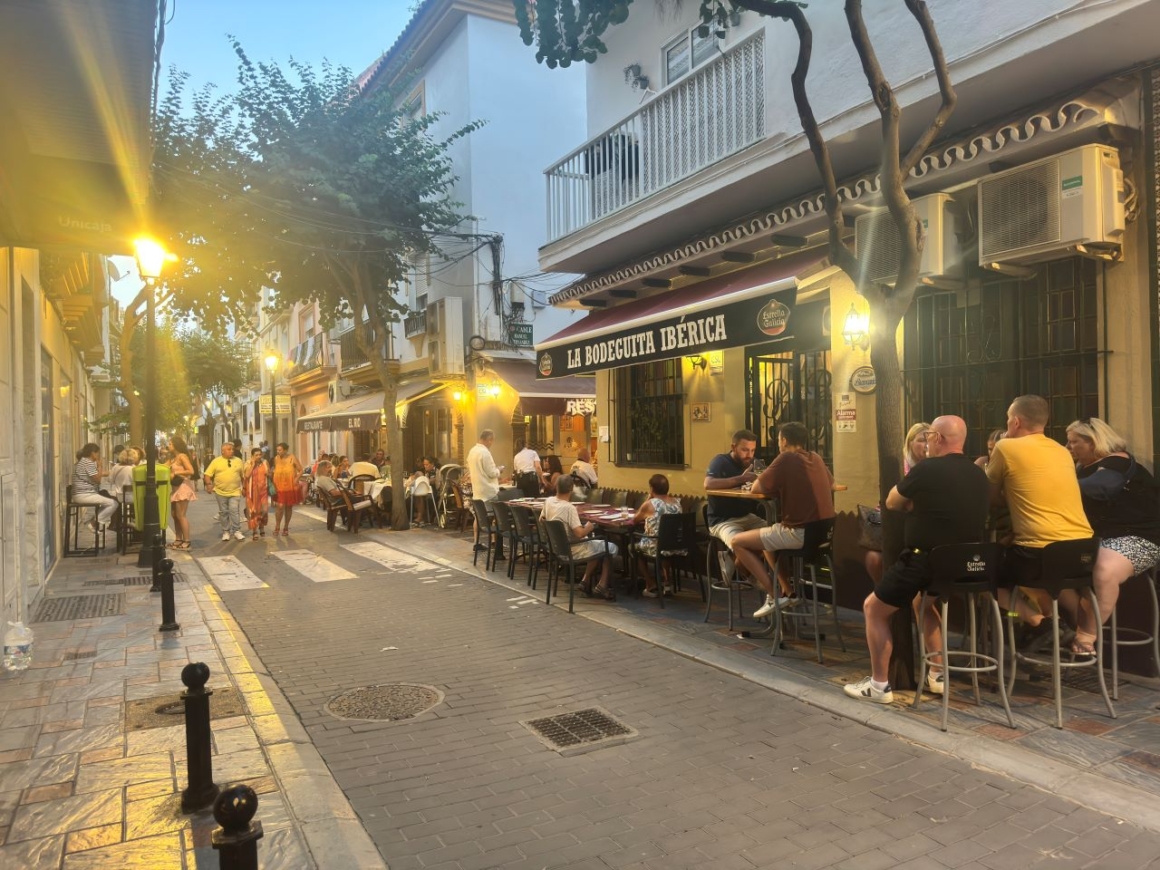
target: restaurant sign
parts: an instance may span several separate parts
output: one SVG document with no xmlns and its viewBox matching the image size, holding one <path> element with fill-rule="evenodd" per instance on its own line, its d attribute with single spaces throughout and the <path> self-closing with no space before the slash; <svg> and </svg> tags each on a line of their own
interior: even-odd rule
<svg viewBox="0 0 1160 870">
<path fill-rule="evenodd" d="M 641 324 L 625 323 L 620 330 L 590 336 L 544 349 L 537 357 L 538 378 L 551 378 L 706 353 L 712 350 L 777 341 L 794 337 L 795 288 L 766 295 L 758 295 L 740 301 L 714 306 L 708 302 L 704 310 Z"/>
</svg>

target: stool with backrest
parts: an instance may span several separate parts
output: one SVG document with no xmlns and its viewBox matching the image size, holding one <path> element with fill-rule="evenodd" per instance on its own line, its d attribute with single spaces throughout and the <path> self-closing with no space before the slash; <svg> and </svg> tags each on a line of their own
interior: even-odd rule
<svg viewBox="0 0 1160 870">
<path fill-rule="evenodd" d="M 1058 597 L 1065 590 L 1074 590 L 1078 593 L 1086 592 L 1098 626 L 1101 620 L 1092 582 L 1092 574 L 1100 543 L 1099 537 L 1055 542 L 1042 549 L 1039 576 L 1017 580 L 1019 586 L 1044 591 L 1050 596 L 1052 603 L 1050 617 L 1052 621 L 1052 659 L 1037 658 L 1032 654 L 1019 651 L 1015 645 L 1014 625 L 1015 615 L 1008 613 L 1008 642 L 1011 648 L 1011 670 L 1008 680 L 1008 694 L 1013 692 L 1019 662 L 1051 667 L 1056 711 L 1056 728 L 1063 728 L 1062 701 L 1062 670 L 1086 667 L 1095 667 L 1102 696 L 1110 717 L 1116 719 L 1116 714 L 1107 690 L 1103 669 L 1104 655 L 1103 631 L 1096 636 L 1096 656 L 1076 659 L 1066 662 L 1061 661 L 1059 629 L 1060 625 Z"/>
<path fill-rule="evenodd" d="M 97 520 L 100 508 L 94 505 L 78 504 L 73 501 L 73 488 L 70 483 L 66 488 L 66 507 L 63 545 L 63 556 L 98 556 L 105 545 L 105 529 Z M 89 509 L 93 510 L 94 524 L 94 544 L 90 547 L 80 547 L 79 537 L 83 523 L 82 519 L 84 511 Z"/>
<path fill-rule="evenodd" d="M 651 561 L 653 565 L 655 586 L 661 607 L 665 608 L 663 589 L 663 563 L 667 561 L 674 572 L 674 590 L 676 586 L 676 567 L 673 563 L 679 559 L 690 565 L 696 549 L 696 515 L 690 513 L 662 514 L 658 519 L 658 528 L 656 542 L 656 556 L 651 556 L 634 550 L 634 554 L 646 561 Z M 644 536 L 637 532 L 635 536 L 638 540 Z"/>
<path fill-rule="evenodd" d="M 1139 575 L 1147 585 L 1151 603 L 1151 631 L 1119 627 L 1117 615 L 1118 607 L 1112 609 L 1108 624 L 1104 625 L 1103 631 L 1110 633 L 1106 640 L 1111 646 L 1112 672 L 1112 699 L 1118 701 L 1119 669 L 1119 647 L 1151 646 L 1153 665 L 1156 675 L 1160 677 L 1160 603 L 1157 591 L 1157 569 L 1153 567 Z"/>
<path fill-rule="evenodd" d="M 508 559 L 507 574 L 510 579 L 514 579 L 514 568 L 517 556 L 517 532 L 510 505 L 503 501 L 497 500 L 493 505 L 497 530 L 500 539 L 507 542 Z"/>
<path fill-rule="evenodd" d="M 930 554 L 931 582 L 920 598 L 918 629 L 920 660 L 918 683 L 912 706 L 918 707 L 926 680 L 927 669 L 933 664 L 935 656 L 941 656 L 944 677 L 941 729 L 947 732 L 952 673 L 967 673 L 971 675 L 976 705 L 981 703 L 978 677 L 980 673 L 995 672 L 997 687 L 1010 727 L 1014 728 L 1004 677 L 1003 620 L 995 595 L 995 587 L 1003 549 L 995 543 L 967 543 L 936 547 Z M 963 595 L 967 609 L 968 649 L 949 650 L 948 614 L 950 598 Z M 978 651 L 977 608 L 983 604 L 982 595 L 989 601 L 997 645 L 994 656 Z M 928 599 L 937 596 L 941 608 L 940 617 L 942 643 L 941 650 L 926 650 L 924 629 Z M 956 659 L 965 663 L 952 664 Z"/>
<path fill-rule="evenodd" d="M 772 615 L 774 627 L 771 655 L 776 655 L 783 639 L 783 621 L 812 622 L 816 653 L 819 664 L 824 662 L 821 643 L 824 638 L 819 622 L 819 616 L 824 611 L 831 615 L 841 649 L 845 653 L 845 647 L 837 614 L 837 580 L 832 561 L 832 543 L 835 519 L 831 518 L 805 524 L 801 549 L 780 551 L 779 557 L 791 559 L 791 571 L 792 597 L 797 600 L 795 605 L 782 606 L 780 593 L 774 596 L 777 603 Z M 824 561 L 828 583 L 819 579 L 819 563 Z M 819 603 L 818 591 L 828 592 L 830 603 Z M 800 609 L 801 604 L 811 604 L 810 609 Z"/>
<path fill-rule="evenodd" d="M 527 584 L 535 591 L 539 563 L 545 552 L 544 544 L 540 539 L 534 511 L 525 505 L 508 505 L 515 530 L 515 536 L 511 553 L 511 562 L 513 567 L 517 558 L 522 557 L 527 559 L 529 567 Z"/>
<path fill-rule="evenodd" d="M 135 540 L 139 542 L 139 536 L 135 528 L 135 506 L 133 500 L 132 486 L 126 483 L 122 489 L 122 494 L 120 512 L 120 524 L 117 534 L 118 549 L 121 555 L 125 555 L 130 544 Z"/>
<path fill-rule="evenodd" d="M 741 591 L 754 588 L 746 581 L 740 580 L 736 572 L 729 576 L 726 567 L 726 561 L 732 559 L 732 554 L 722 541 L 711 534 L 708 519 L 708 505 L 705 501 L 701 506 L 703 529 L 699 532 L 700 538 L 706 545 L 706 565 L 703 589 L 703 597 L 706 603 L 704 622 L 709 622 L 713 600 L 713 592 L 723 592 L 727 593 L 728 623 L 728 630 L 732 632 L 734 625 L 734 602 L 736 602 L 737 617 L 741 616 Z M 716 583 L 713 579 L 713 566 L 718 565 L 720 579 Z"/>
<path fill-rule="evenodd" d="M 572 546 L 573 542 L 568 528 L 563 520 L 541 520 L 546 532 L 553 563 L 548 583 L 549 590 L 547 603 L 550 603 L 550 590 L 553 583 L 558 583 L 558 577 L 561 570 L 566 569 L 568 573 L 569 591 L 569 613 L 574 613 L 574 596 L 576 584 L 576 568 L 587 564 L 590 559 L 577 559 L 572 554 Z M 606 546 L 603 558 L 608 558 Z"/>
<path fill-rule="evenodd" d="M 493 563 L 492 557 L 495 546 L 498 542 L 499 532 L 494 518 L 487 510 L 486 504 L 481 500 L 473 498 L 470 503 L 472 512 L 475 518 L 476 530 L 473 548 L 473 566 L 477 564 L 478 552 L 485 552 L 485 570 L 492 571 Z"/>
</svg>

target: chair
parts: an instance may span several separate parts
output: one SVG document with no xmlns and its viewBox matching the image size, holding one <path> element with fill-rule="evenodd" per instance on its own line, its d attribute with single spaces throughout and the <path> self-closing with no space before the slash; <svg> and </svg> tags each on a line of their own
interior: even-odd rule
<svg viewBox="0 0 1160 870">
<path fill-rule="evenodd" d="M 517 534 L 510 506 L 505 501 L 497 500 L 492 505 L 494 513 L 497 532 L 500 542 L 507 540 L 509 557 L 507 571 L 509 578 L 514 578 L 514 567 L 516 558 L 517 542 Z"/>
<path fill-rule="evenodd" d="M 579 559 L 572 556 L 571 546 L 573 542 L 567 527 L 562 520 L 541 520 L 548 541 L 552 559 L 551 573 L 548 582 L 548 590 L 546 603 L 550 603 L 552 582 L 558 582 L 558 576 L 561 569 L 566 568 L 568 572 L 569 586 L 569 613 L 574 613 L 574 595 L 576 583 L 576 566 L 585 565 L 594 557 Z M 607 545 L 605 547 L 604 559 L 608 556 Z"/>
<path fill-rule="evenodd" d="M 98 523 L 95 524 L 94 541 L 92 547 L 80 547 L 79 542 L 79 537 L 83 523 L 81 518 L 85 510 L 93 510 L 95 520 L 101 508 L 93 505 L 80 504 L 73 502 L 73 488 L 70 483 L 66 488 L 66 503 L 65 524 L 63 544 L 63 556 L 97 556 L 106 545 L 105 528 Z"/>
<path fill-rule="evenodd" d="M 812 622 L 818 664 L 824 663 L 821 642 L 824 638 L 819 623 L 819 614 L 826 610 L 832 617 L 841 650 L 846 652 L 837 615 L 837 583 L 832 560 L 832 542 L 835 519 L 831 518 L 805 524 L 804 529 L 803 545 L 800 549 L 782 551 L 778 556 L 791 559 L 792 597 L 800 604 L 809 602 L 812 606 L 807 610 L 800 610 L 793 605 L 782 607 L 780 595 L 775 596 L 776 605 L 773 613 L 774 629 L 771 656 L 776 655 L 783 639 L 783 619 Z M 818 575 L 818 562 L 825 561 L 829 583 L 820 582 Z M 818 596 L 819 589 L 829 593 L 830 603 L 819 603 Z M 804 576 L 807 568 L 809 572 L 809 580 Z"/>
<path fill-rule="evenodd" d="M 1056 707 L 1056 728 L 1063 729 L 1062 701 L 1062 669 L 1067 668 L 1095 667 L 1102 696 L 1111 719 L 1116 719 L 1116 714 L 1107 690 L 1103 669 L 1104 655 L 1104 632 L 1098 633 L 1096 641 L 1096 656 L 1061 662 L 1059 634 L 1059 612 L 1058 597 L 1065 589 L 1087 592 L 1097 626 L 1102 622 L 1092 583 L 1092 574 L 1100 543 L 1099 538 L 1057 541 L 1042 549 L 1038 575 L 1016 581 L 1019 586 L 1046 592 L 1051 597 L 1052 641 L 1052 654 L 1050 659 L 1044 659 L 1019 651 L 1015 646 L 1014 617 L 1008 614 L 1008 639 L 1011 649 L 1011 671 L 1009 675 L 1007 692 L 1013 692 L 1019 662 L 1051 667 L 1054 698 Z"/>
<path fill-rule="evenodd" d="M 499 542 L 499 531 L 496 526 L 494 518 L 487 510 L 485 503 L 478 499 L 472 499 L 470 503 L 476 526 L 476 531 L 473 550 L 473 566 L 477 565 L 478 553 L 486 550 L 485 563 L 485 569 L 489 571 L 493 568 L 493 557 L 494 548 Z M 487 542 L 482 541 L 485 537 Z"/>
<path fill-rule="evenodd" d="M 605 493 L 608 497 L 607 502 L 611 507 L 618 508 L 622 508 L 626 507 L 628 493 L 624 490 L 606 490 Z"/>
<path fill-rule="evenodd" d="M 528 558 L 529 570 L 527 584 L 535 591 L 539 564 L 542 556 L 547 554 L 545 543 L 540 537 L 535 513 L 532 509 L 522 505 L 510 505 L 509 508 L 515 529 L 515 536 L 510 556 L 509 575 L 514 577 L 514 562 L 521 556 Z"/>
<path fill-rule="evenodd" d="M 1112 699 L 1118 700 L 1119 671 L 1118 662 L 1119 647 L 1142 646 L 1152 646 L 1153 669 L 1160 675 L 1160 604 L 1157 593 L 1157 569 L 1153 568 L 1138 576 L 1143 577 L 1147 583 L 1152 607 L 1152 616 L 1151 633 L 1143 630 L 1119 627 L 1117 617 L 1118 607 L 1112 609 L 1109 622 L 1102 630 L 1110 633 L 1112 668 Z"/>
<path fill-rule="evenodd" d="M 127 554 L 129 545 L 135 541 L 140 543 L 140 536 L 135 529 L 135 507 L 131 485 L 127 484 L 123 486 L 120 513 L 120 526 L 117 532 L 117 540 L 118 550 L 121 555 Z"/>
<path fill-rule="evenodd" d="M 728 630 L 732 632 L 734 625 L 734 601 L 736 601 L 737 616 L 741 616 L 741 599 L 740 594 L 743 590 L 754 588 L 746 581 L 738 580 L 735 573 L 730 577 L 725 564 L 725 559 L 732 559 L 732 554 L 722 541 L 711 534 L 708 518 L 708 504 L 706 500 L 701 506 L 701 512 L 703 527 L 699 534 L 706 543 L 706 567 L 704 583 L 702 590 L 706 606 L 703 622 L 708 622 L 710 618 L 714 592 L 726 592 L 728 609 Z M 718 565 L 720 579 L 716 584 L 713 580 L 713 565 Z"/>
<path fill-rule="evenodd" d="M 663 562 L 683 558 L 690 566 L 696 549 L 696 515 L 688 513 L 660 515 L 658 523 L 656 557 L 634 550 L 635 555 L 654 564 L 654 579 L 661 607 L 665 608 L 663 589 Z M 638 541 L 645 536 L 639 533 L 634 536 Z M 673 553 L 681 555 L 663 556 L 662 553 Z"/>
<path fill-rule="evenodd" d="M 341 488 L 328 493 L 320 489 L 318 493 L 321 508 L 326 512 L 327 531 L 334 532 L 336 518 L 341 515 L 345 515 L 345 522 L 349 533 L 357 534 L 360 524 L 362 512 L 371 508 L 372 503 L 369 498 L 359 496 L 357 501 L 345 490 Z"/>
<path fill-rule="evenodd" d="M 930 554 L 932 581 L 920 598 L 918 625 L 920 660 L 918 683 L 912 705 L 918 707 L 926 681 L 927 670 L 936 655 L 940 655 L 944 677 L 941 729 L 947 732 L 952 673 L 967 673 L 971 675 L 976 706 L 981 703 L 978 677 L 979 673 L 996 672 L 997 687 L 1010 727 L 1015 729 L 1003 674 L 1004 660 L 1002 616 L 995 595 L 995 586 L 1002 557 L 1002 547 L 993 543 L 966 543 L 936 547 Z M 950 598 L 960 595 L 964 597 L 967 608 L 969 639 L 969 649 L 949 650 L 948 614 Z M 977 609 L 984 594 L 988 596 L 994 621 L 997 648 L 994 655 L 978 652 Z M 941 608 L 940 618 L 942 642 L 941 650 L 935 651 L 925 649 L 924 628 L 928 598 L 938 597 Z M 965 660 L 965 664 L 952 664 L 956 659 Z"/>
<path fill-rule="evenodd" d="M 591 487 L 583 501 L 589 504 L 602 504 L 601 498 L 604 492 L 600 487 Z"/>
<path fill-rule="evenodd" d="M 460 534 L 465 531 L 467 522 L 471 517 L 471 512 L 468 506 L 469 499 L 465 496 L 462 485 L 456 482 L 451 484 L 451 489 L 455 513 L 454 520 L 457 524 L 457 530 Z M 444 527 L 449 528 L 452 521 L 451 514 L 444 514 Z"/>
</svg>

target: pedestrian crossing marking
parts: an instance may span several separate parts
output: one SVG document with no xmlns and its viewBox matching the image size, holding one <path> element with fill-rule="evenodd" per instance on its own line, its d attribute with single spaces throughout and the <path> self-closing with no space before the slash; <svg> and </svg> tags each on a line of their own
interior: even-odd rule
<svg viewBox="0 0 1160 870">
<path fill-rule="evenodd" d="M 195 559 L 215 587 L 222 592 L 255 589 L 269 588 L 268 584 L 264 582 L 251 571 L 235 556 L 225 556 L 223 557 L 199 557 Z"/>
<path fill-rule="evenodd" d="M 431 563 L 425 559 L 421 559 L 385 545 L 372 541 L 364 541 L 355 543 L 342 545 L 343 549 L 361 557 L 377 563 L 393 572 L 400 573 L 413 573 L 431 568 Z"/>
<path fill-rule="evenodd" d="M 423 581 L 422 580 L 423 584 L 430 584 L 437 583 L 440 581 L 433 579 L 428 580 Z"/>
<path fill-rule="evenodd" d="M 304 549 L 274 551 L 273 555 L 313 582 L 319 583 L 350 579 L 354 579 L 357 575 L 322 557 L 313 551 Z"/>
</svg>

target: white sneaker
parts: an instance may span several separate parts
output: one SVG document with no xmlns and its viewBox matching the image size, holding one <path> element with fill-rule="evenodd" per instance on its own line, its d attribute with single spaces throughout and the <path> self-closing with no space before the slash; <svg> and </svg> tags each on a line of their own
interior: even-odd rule
<svg viewBox="0 0 1160 870">
<path fill-rule="evenodd" d="M 234 533 L 234 540 L 241 541 L 245 540 L 245 535 L 239 530 Z"/>
<path fill-rule="evenodd" d="M 876 689 L 872 684 L 872 678 L 869 676 L 856 683 L 844 685 L 844 691 L 852 697 L 880 704 L 890 704 L 894 701 L 892 691 L 889 685 L 883 690 Z"/>
<path fill-rule="evenodd" d="M 935 672 L 928 669 L 926 680 L 926 687 L 928 692 L 937 695 L 943 695 L 945 692 L 945 675 L 943 671 Z"/>
<path fill-rule="evenodd" d="M 227 531 L 222 533 L 221 540 L 224 541 L 229 541 L 230 539 L 230 533 Z"/>
<path fill-rule="evenodd" d="M 724 550 L 718 550 L 718 559 L 721 576 L 720 585 L 726 589 L 734 579 L 736 572 L 735 564 L 732 554 Z"/>
<path fill-rule="evenodd" d="M 762 618 L 768 615 L 774 611 L 776 607 L 776 603 L 774 597 L 767 594 L 765 604 L 757 609 L 753 614 L 753 618 Z"/>
</svg>

